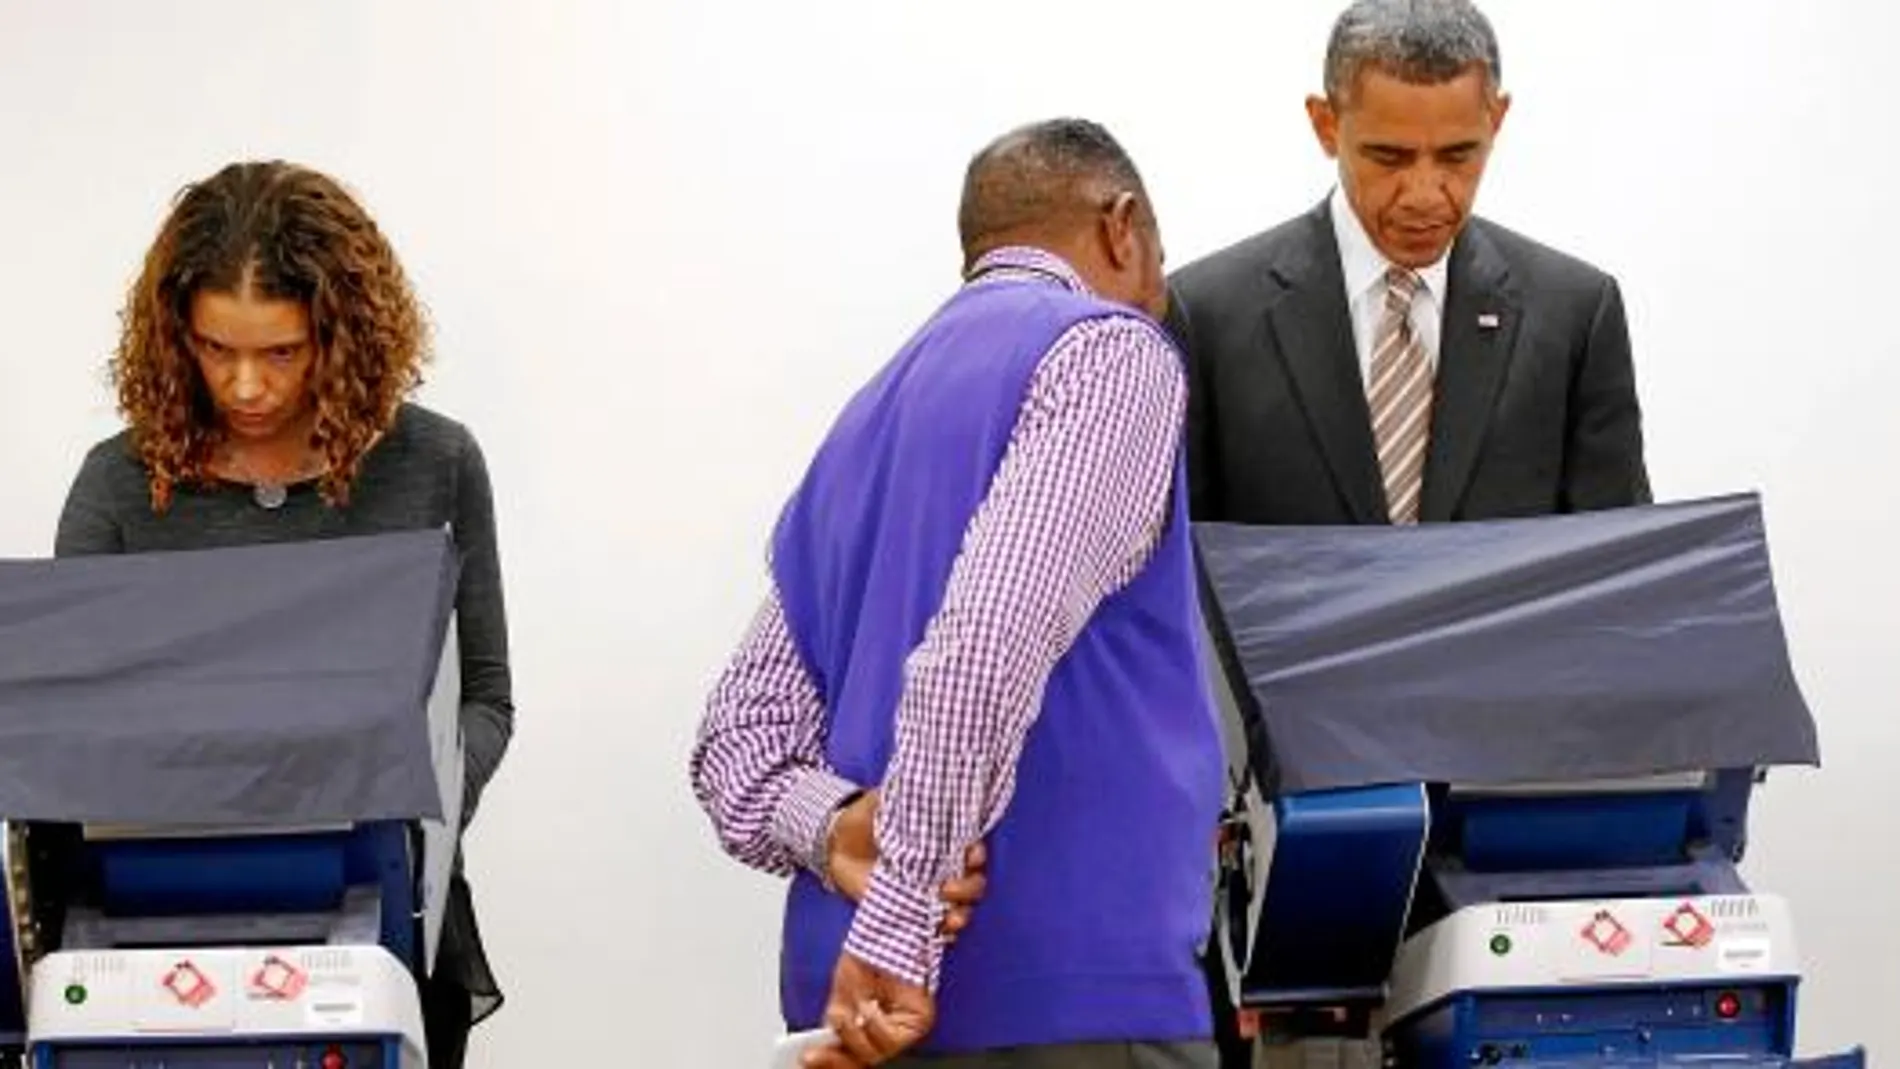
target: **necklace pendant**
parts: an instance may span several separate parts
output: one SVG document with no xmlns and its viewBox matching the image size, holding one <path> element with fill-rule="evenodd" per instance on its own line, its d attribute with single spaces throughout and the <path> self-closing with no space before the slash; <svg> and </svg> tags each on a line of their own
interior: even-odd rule
<svg viewBox="0 0 1900 1069">
<path fill-rule="evenodd" d="M 271 483 L 259 483 L 253 489 L 253 497 L 256 503 L 261 507 L 268 510 L 276 510 L 285 504 L 288 496 L 286 488 L 282 485 Z"/>
</svg>

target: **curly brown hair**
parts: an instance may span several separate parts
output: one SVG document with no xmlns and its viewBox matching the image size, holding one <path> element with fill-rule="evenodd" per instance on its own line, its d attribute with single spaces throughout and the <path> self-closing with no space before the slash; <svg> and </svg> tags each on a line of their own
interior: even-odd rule
<svg viewBox="0 0 1900 1069">
<path fill-rule="evenodd" d="M 234 163 L 181 191 L 149 251 L 121 315 L 121 337 L 110 367 L 120 409 L 147 471 L 154 511 L 168 509 L 177 484 L 205 483 L 211 455 L 223 438 L 210 395 L 191 353 L 188 329 L 192 298 L 201 291 L 244 292 L 268 299 L 299 301 L 308 311 L 316 350 L 309 383 L 317 409 L 311 445 L 329 462 L 319 490 L 332 506 L 345 503 L 365 453 L 392 422 L 403 399 L 421 383 L 421 368 L 430 358 L 424 313 L 391 246 L 372 218 L 336 180 L 311 169 L 280 161 Z"/>
</svg>

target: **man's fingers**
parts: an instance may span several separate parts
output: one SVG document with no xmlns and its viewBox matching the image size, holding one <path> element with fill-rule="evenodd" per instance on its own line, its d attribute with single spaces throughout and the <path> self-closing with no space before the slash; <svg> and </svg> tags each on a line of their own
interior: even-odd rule
<svg viewBox="0 0 1900 1069">
<path fill-rule="evenodd" d="M 982 899 L 988 884 L 983 876 L 977 875 L 947 881 L 940 894 L 948 907 L 939 930 L 946 937 L 952 940 L 969 925 L 972 908 Z"/>
<path fill-rule="evenodd" d="M 940 928 L 941 933 L 950 941 L 954 942 L 958 934 L 968 927 L 970 916 L 968 909 L 953 909 L 946 912 Z"/>
<path fill-rule="evenodd" d="M 865 1065 L 876 1065 L 883 1060 L 867 1034 L 870 1012 L 877 1008 L 868 1001 L 859 1005 L 855 1012 L 838 1012 L 830 1023 L 834 1033 L 850 1056 Z"/>
<path fill-rule="evenodd" d="M 972 845 L 966 850 L 965 859 L 966 870 L 973 872 L 980 871 L 987 862 L 987 852 L 983 843 L 979 842 Z"/>
<path fill-rule="evenodd" d="M 877 1003 L 873 1002 L 866 1005 L 865 1020 L 865 1033 L 878 1055 L 876 1062 L 881 1063 L 897 1056 L 915 1038 L 906 1036 Z"/>
<path fill-rule="evenodd" d="M 825 1056 L 817 1064 L 825 1069 L 852 1069 L 867 1062 L 861 1052 L 864 1042 L 860 1016 L 849 1003 L 840 1001 L 835 997 L 827 1011 L 825 1023 L 835 1038 L 834 1043 L 826 1045 L 814 1053 Z"/>
<path fill-rule="evenodd" d="M 942 894 L 943 900 L 954 906 L 966 906 L 973 905 L 981 899 L 987 888 L 986 878 L 979 876 L 967 876 L 948 881 L 943 885 Z"/>
<path fill-rule="evenodd" d="M 833 1033 L 834 1040 L 806 1052 L 800 1059 L 800 1065 L 805 1069 L 864 1069 L 866 1063 L 850 1053 L 843 1041 L 843 1034 L 846 1027 L 854 1023 L 855 1012 L 834 998 L 827 1010 L 824 1023 Z"/>
</svg>

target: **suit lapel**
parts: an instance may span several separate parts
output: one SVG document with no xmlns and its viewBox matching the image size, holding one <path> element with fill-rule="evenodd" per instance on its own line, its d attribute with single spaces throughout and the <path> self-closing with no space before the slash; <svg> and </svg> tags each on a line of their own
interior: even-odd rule
<svg viewBox="0 0 1900 1069">
<path fill-rule="evenodd" d="M 1282 287 L 1267 308 L 1268 325 L 1276 339 L 1299 405 L 1315 434 L 1332 476 L 1357 521 L 1378 524 L 1388 519 L 1370 426 L 1370 413 L 1359 371 L 1340 259 L 1325 206 L 1308 216 L 1313 230 L 1302 255 L 1292 255 L 1272 269 Z"/>
<path fill-rule="evenodd" d="M 1449 521 L 1469 482 L 1511 357 L 1521 320 L 1521 299 L 1510 281 L 1507 264 L 1474 221 L 1455 245 L 1449 265 L 1433 416 L 1433 428 L 1422 492 L 1421 519 L 1430 522 Z"/>
</svg>

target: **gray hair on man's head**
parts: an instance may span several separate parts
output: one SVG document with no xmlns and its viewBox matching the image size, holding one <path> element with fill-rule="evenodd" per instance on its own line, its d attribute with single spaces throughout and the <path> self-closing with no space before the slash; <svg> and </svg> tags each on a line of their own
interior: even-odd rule
<svg viewBox="0 0 1900 1069">
<path fill-rule="evenodd" d="M 1483 68 L 1490 88 L 1496 90 L 1502 82 L 1498 43 L 1490 21 L 1468 0 L 1355 0 L 1335 21 L 1327 50 L 1325 66 L 1325 91 L 1335 103 L 1348 101 L 1360 75 L 1368 70 L 1376 70 L 1414 84 L 1437 84 L 1457 78 L 1475 65 Z"/>
<path fill-rule="evenodd" d="M 1021 126 L 992 141 L 969 162 L 957 220 L 967 266 L 1005 235 L 1030 229 L 1058 227 L 1106 205 L 1100 199 L 1122 193 L 1146 194 L 1140 173 L 1126 151 L 1103 125 L 1081 118 L 1056 118 Z"/>
</svg>

